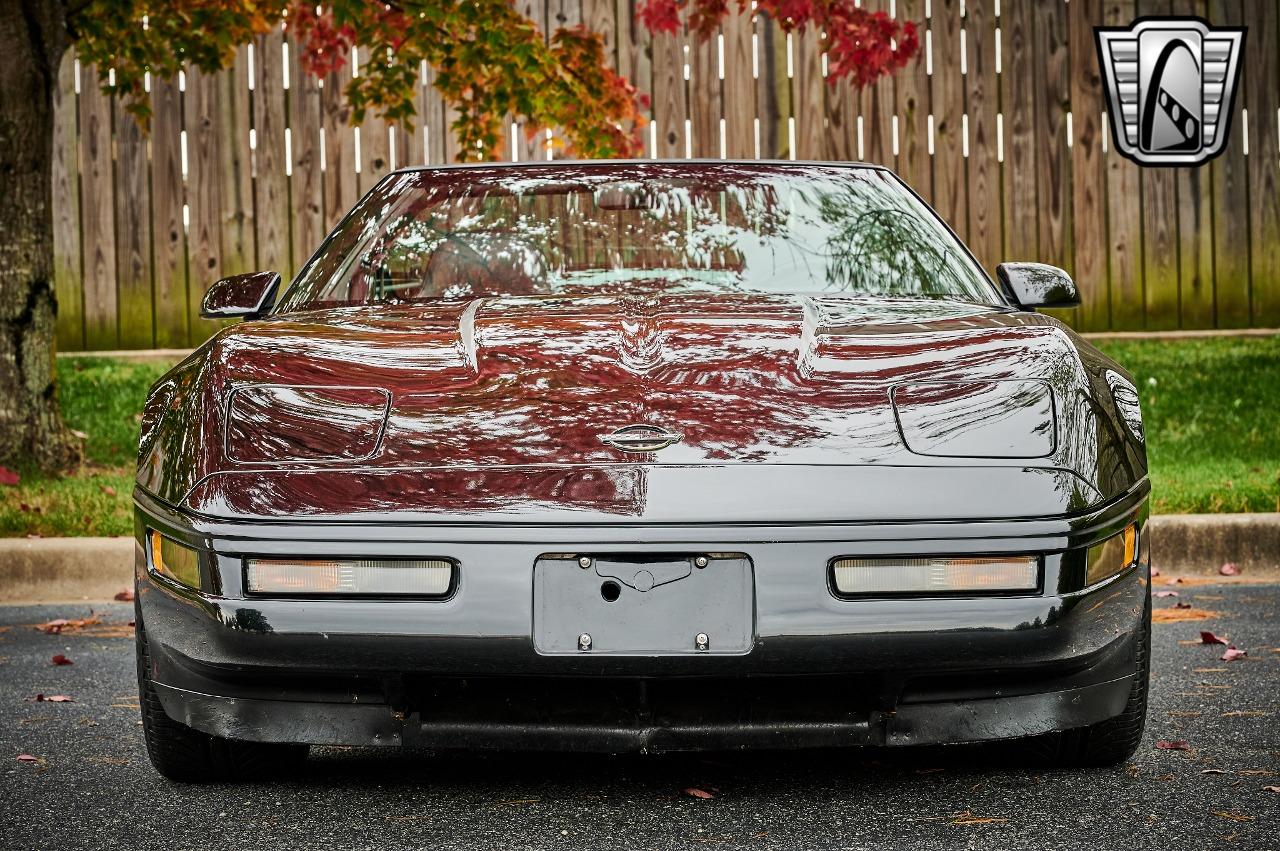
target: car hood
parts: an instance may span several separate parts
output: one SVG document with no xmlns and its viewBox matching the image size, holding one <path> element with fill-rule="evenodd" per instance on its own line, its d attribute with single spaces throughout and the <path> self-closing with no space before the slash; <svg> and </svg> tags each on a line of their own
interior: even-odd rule
<svg viewBox="0 0 1280 851">
<path fill-rule="evenodd" d="M 678 469 L 752 467 L 719 475 L 733 478 L 783 475 L 760 467 L 907 467 L 960 471 L 974 466 L 1065 471 L 1073 505 L 1094 502 L 1110 487 L 1101 481 L 1095 445 L 1062 438 L 1089 415 L 1089 383 L 1072 333 L 1047 316 L 945 300 L 675 293 L 649 296 L 507 297 L 407 306 L 352 307 L 283 316 L 226 329 L 166 379 L 153 397 L 140 472 L 141 484 L 170 501 L 233 485 L 204 481 L 215 474 L 235 473 L 287 487 L 333 488 L 335 471 L 346 471 L 345 484 L 366 477 L 360 491 L 405 487 L 397 476 L 431 470 L 437 500 L 453 488 L 505 492 L 511 500 L 552 499 L 604 488 L 625 502 L 654 469 L 673 482 Z M 663 428 L 680 440 L 658 451 L 631 454 L 601 441 L 617 429 L 639 425 Z M 929 452 L 904 427 L 973 433 L 974 420 L 986 420 L 988 440 L 961 441 L 962 450 Z M 149 442 L 150 432 L 164 432 L 160 411 L 181 409 L 195 399 L 185 436 Z M 1048 409 L 1049 425 L 1022 450 L 1017 431 L 1037 429 L 1018 414 L 1032 404 L 1027 393 Z M 999 381 L 1044 391 L 1018 391 L 992 409 L 981 391 Z M 922 396 L 913 419 L 904 414 L 905 392 Z M 173 458 L 173 439 L 183 441 L 192 463 Z"/>
</svg>

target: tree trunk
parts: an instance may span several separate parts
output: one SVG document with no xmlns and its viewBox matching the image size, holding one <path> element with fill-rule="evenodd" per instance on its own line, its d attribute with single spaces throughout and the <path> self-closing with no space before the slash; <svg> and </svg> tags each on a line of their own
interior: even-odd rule
<svg viewBox="0 0 1280 851">
<path fill-rule="evenodd" d="M 77 462 L 79 446 L 62 422 L 56 393 L 54 352 L 56 301 L 53 278 L 52 189 L 53 96 L 59 63 L 68 42 L 62 6 L 57 0 L 0 0 L 0 151 L 0 463 L 33 463 L 46 470 L 64 469 Z"/>
</svg>

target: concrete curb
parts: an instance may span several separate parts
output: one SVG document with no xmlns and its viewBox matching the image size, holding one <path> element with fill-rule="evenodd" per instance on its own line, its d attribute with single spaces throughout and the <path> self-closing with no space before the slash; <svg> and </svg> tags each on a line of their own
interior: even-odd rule
<svg viewBox="0 0 1280 851">
<path fill-rule="evenodd" d="M 133 588 L 134 541 L 133 537 L 86 537 L 82 538 L 0 538 L 0 603 L 61 601 L 66 600 L 110 600 L 118 591 Z"/>
<path fill-rule="evenodd" d="M 70 538 L 0 539 L 0 603 L 66 600 L 109 600 L 119 591 L 133 586 L 134 540 L 130 537 L 110 538 Z M 1166 576 L 1216 576 L 1224 562 L 1236 563 L 1244 580 L 1280 579 L 1280 513 L 1257 514 L 1152 515 L 1148 531 L 1152 545 L 1152 563 Z"/>
<path fill-rule="evenodd" d="M 1216 575 L 1224 563 L 1233 562 L 1245 577 L 1263 577 L 1280 578 L 1280 513 L 1243 514 L 1152 515 L 1148 526 L 1152 550 L 1152 563 L 1166 575 Z"/>
</svg>

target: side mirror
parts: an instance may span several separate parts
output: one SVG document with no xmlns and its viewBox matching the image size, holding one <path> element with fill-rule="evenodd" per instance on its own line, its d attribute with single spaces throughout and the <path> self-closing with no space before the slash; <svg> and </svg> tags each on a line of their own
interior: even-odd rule
<svg viewBox="0 0 1280 851">
<path fill-rule="evenodd" d="M 279 272 L 254 272 L 223 278 L 209 287 L 203 300 L 200 313 L 203 318 L 212 319 L 235 318 L 251 319 L 260 317 L 273 306 L 281 279 Z"/>
<path fill-rule="evenodd" d="M 1067 272 L 1055 266 L 1040 263 L 1020 262 L 999 264 L 996 270 L 999 281 L 1005 292 L 1020 307 L 1027 310 L 1034 310 L 1038 308 L 1063 308 L 1079 306 L 1080 298 L 1076 284 Z"/>
</svg>

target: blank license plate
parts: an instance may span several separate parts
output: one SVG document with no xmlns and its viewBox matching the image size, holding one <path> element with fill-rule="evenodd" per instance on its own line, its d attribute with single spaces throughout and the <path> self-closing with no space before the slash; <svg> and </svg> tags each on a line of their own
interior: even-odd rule
<svg viewBox="0 0 1280 851">
<path fill-rule="evenodd" d="M 576 558 L 543 558 L 536 561 L 534 575 L 534 642 L 540 654 L 621 655 L 741 655 L 750 651 L 754 637 L 754 587 L 751 561 L 745 557 L 708 558 L 706 567 L 697 567 L 696 556 L 645 559 L 608 556 L 593 558 L 585 569 Z M 699 636 L 707 638 L 700 647 Z"/>
</svg>

